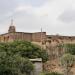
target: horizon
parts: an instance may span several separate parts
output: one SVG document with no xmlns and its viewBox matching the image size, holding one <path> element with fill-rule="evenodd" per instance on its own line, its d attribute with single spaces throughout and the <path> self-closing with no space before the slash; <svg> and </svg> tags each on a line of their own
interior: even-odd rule
<svg viewBox="0 0 75 75">
<path fill-rule="evenodd" d="M 47 34 L 47 32 L 45 31 L 41 31 L 41 28 L 40 31 L 36 31 L 30 32 L 26 31 L 26 32 L 21 31 L 17 31 L 17 29 L 15 25 L 16 32 L 21 33 L 33 33 L 42 32 L 46 32 L 46 35 L 49 36 L 49 35 L 52 36 L 66 36 L 70 37 L 68 36 L 74 37 L 74 35 L 66 35 L 54 34 Z M 14 26 L 14 23 L 13 23 L 11 19 L 11 23 L 8 28 L 7 32 L 0 33 L 0 35 L 6 34 L 10 33 L 8 31 L 10 26 Z M 13 25 L 11 25 L 12 23 Z"/>
</svg>

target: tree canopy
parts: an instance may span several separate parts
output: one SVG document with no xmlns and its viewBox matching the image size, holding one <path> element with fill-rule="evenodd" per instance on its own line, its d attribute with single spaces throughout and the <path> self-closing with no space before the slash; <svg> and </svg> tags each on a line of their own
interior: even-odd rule
<svg viewBox="0 0 75 75">
<path fill-rule="evenodd" d="M 68 54 L 64 54 L 61 58 L 61 64 L 64 69 L 64 74 L 66 75 L 70 75 L 72 67 L 73 67 L 75 63 L 75 59 L 73 55 L 66 53 Z"/>
<path fill-rule="evenodd" d="M 51 72 L 49 73 L 44 74 L 46 75 L 63 75 L 63 74 L 56 72 Z"/>
<path fill-rule="evenodd" d="M 21 75 L 26 74 L 26 75 L 30 73 L 31 73 L 31 72 L 34 68 L 33 63 L 28 59 L 37 58 L 42 58 L 43 62 L 46 62 L 48 59 L 48 55 L 46 51 L 47 50 L 40 50 L 42 49 L 38 46 L 26 41 L 15 41 L 13 42 L 12 42 L 8 43 L 10 42 L 6 43 L 0 43 L 0 75 Z"/>
<path fill-rule="evenodd" d="M 63 47 L 65 49 L 66 53 L 71 53 L 69 54 L 75 55 L 75 44 L 64 44 Z"/>
</svg>

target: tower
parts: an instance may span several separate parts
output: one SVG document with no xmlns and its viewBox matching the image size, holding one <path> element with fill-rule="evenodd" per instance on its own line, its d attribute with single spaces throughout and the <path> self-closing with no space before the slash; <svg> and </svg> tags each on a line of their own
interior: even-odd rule
<svg viewBox="0 0 75 75">
<path fill-rule="evenodd" d="M 11 22 L 8 32 L 8 33 L 12 33 L 16 32 L 16 29 L 14 25 L 13 24 L 13 20 L 12 18 Z"/>
</svg>

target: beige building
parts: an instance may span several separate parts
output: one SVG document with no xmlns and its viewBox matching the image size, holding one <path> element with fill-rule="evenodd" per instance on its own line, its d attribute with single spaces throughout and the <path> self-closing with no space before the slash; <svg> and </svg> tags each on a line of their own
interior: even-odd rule
<svg viewBox="0 0 75 75">
<path fill-rule="evenodd" d="M 8 30 L 8 33 L 2 34 L 0 36 L 0 42 L 10 42 L 16 40 L 23 40 L 33 42 L 41 42 L 41 38 L 43 42 L 44 41 L 46 40 L 46 32 L 37 32 L 33 33 L 23 32 L 18 32 L 16 31 L 16 27 L 14 26 L 12 22 L 11 23 L 11 24 Z"/>
<path fill-rule="evenodd" d="M 17 33 L 16 28 L 13 24 L 13 21 L 11 21 L 10 28 L 9 26 L 8 33 L 2 34 L 0 36 L 0 42 L 10 42 L 16 40 L 23 40 L 32 42 L 36 42 L 37 43 L 42 42 L 44 44 L 48 44 L 46 43 L 51 44 L 53 44 L 54 45 L 58 43 L 75 43 L 75 36 L 67 36 L 53 35 L 47 35 L 46 32 L 40 32 L 42 31 L 38 32 L 31 33 L 25 32 L 18 32 Z"/>
</svg>

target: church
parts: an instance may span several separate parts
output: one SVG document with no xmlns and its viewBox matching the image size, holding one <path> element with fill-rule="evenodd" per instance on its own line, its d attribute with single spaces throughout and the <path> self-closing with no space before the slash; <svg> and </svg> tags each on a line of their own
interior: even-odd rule
<svg viewBox="0 0 75 75">
<path fill-rule="evenodd" d="M 46 32 L 36 32 L 32 33 L 24 32 L 18 32 L 17 33 L 16 28 L 13 23 L 13 20 L 11 20 L 11 23 L 8 30 L 8 33 L 2 34 L 0 36 L 0 42 L 11 42 L 17 40 L 23 40 L 33 42 L 41 42 L 41 38 L 43 42 L 44 41 L 46 40 Z"/>
<path fill-rule="evenodd" d="M 75 43 L 75 36 L 67 36 L 53 35 L 47 35 L 46 32 L 41 32 L 43 31 L 31 33 L 25 32 L 20 32 L 16 31 L 16 28 L 13 23 L 13 20 L 11 20 L 11 23 L 8 30 L 8 33 L 2 34 L 0 36 L 0 42 L 12 42 L 16 40 L 22 40 L 26 41 L 39 43 L 46 44 L 47 43 L 55 45 L 54 44 L 56 45 L 58 43 Z"/>
</svg>

